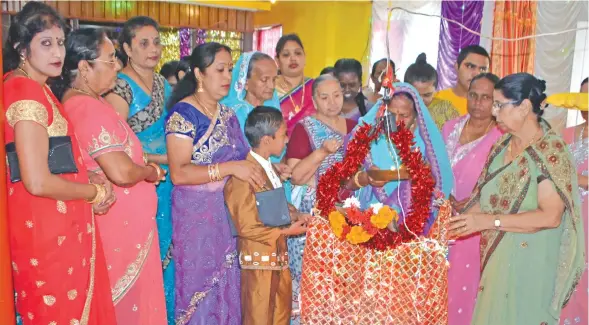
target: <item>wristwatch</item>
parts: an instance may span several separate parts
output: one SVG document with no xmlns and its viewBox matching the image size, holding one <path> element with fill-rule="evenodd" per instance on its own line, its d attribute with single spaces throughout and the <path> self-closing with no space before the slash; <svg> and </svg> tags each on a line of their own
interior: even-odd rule
<svg viewBox="0 0 589 325">
<path fill-rule="evenodd" d="M 499 230 L 501 226 L 501 222 L 499 218 L 499 216 L 496 216 L 495 220 L 494 221 L 494 225 L 497 230 Z"/>
</svg>

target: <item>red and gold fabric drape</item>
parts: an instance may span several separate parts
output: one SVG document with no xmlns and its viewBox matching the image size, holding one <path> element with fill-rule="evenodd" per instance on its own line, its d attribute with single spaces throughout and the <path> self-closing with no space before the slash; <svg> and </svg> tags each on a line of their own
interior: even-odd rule
<svg viewBox="0 0 589 325">
<path fill-rule="evenodd" d="M 493 37 L 498 38 L 515 38 L 534 35 L 536 26 L 537 2 L 528 0 L 522 1 L 495 1 L 494 18 Z M 517 41 L 493 40 L 491 56 L 492 60 L 491 71 L 495 74 L 501 77 L 514 73 L 523 72 L 533 73 L 534 67 L 535 39 L 531 38 Z"/>
</svg>

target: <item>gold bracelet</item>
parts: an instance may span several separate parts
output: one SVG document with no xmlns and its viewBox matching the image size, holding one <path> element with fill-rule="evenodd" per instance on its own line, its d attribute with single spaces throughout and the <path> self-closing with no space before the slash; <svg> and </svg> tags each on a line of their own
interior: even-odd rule
<svg viewBox="0 0 589 325">
<path fill-rule="evenodd" d="M 96 194 L 94 198 L 86 201 L 90 204 L 94 204 L 103 202 L 106 197 L 106 189 L 104 185 L 100 184 L 90 184 L 96 187 Z"/>
<path fill-rule="evenodd" d="M 145 165 L 148 165 L 148 161 L 149 162 L 147 153 L 143 153 L 143 161 Z"/>
<path fill-rule="evenodd" d="M 221 174 L 220 176 L 219 163 L 216 163 L 214 166 L 215 177 L 217 181 L 221 181 L 222 179 Z"/>
<path fill-rule="evenodd" d="M 359 175 L 360 175 L 362 171 L 358 171 L 354 176 L 353 180 L 356 187 L 357 186 L 359 188 L 365 187 L 361 185 L 359 181 Z"/>
<path fill-rule="evenodd" d="M 152 162 L 147 165 L 155 168 L 157 175 L 157 181 L 161 180 L 162 178 L 162 172 L 159 166 L 155 163 Z"/>
<path fill-rule="evenodd" d="M 208 173 L 210 181 L 210 182 L 214 182 L 215 180 L 213 168 L 213 165 L 209 165 L 207 166 L 208 170 Z"/>
</svg>

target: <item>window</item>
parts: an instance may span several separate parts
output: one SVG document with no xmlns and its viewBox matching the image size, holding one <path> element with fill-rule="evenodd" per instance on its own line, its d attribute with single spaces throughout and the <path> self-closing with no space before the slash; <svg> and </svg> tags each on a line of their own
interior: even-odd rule
<svg viewBox="0 0 589 325">
<path fill-rule="evenodd" d="M 272 57 L 276 57 L 275 49 L 278 41 L 282 35 L 282 25 L 268 27 L 256 29 L 253 34 L 253 50 L 262 52 Z"/>
</svg>

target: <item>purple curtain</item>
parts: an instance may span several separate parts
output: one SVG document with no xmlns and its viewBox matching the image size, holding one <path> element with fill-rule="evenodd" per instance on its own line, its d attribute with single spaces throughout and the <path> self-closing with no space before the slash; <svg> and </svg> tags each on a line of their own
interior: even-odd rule
<svg viewBox="0 0 589 325">
<path fill-rule="evenodd" d="M 464 29 L 460 26 L 454 23 L 445 20 L 441 20 L 438 59 L 437 65 L 438 79 L 438 90 L 453 87 L 457 81 L 457 75 L 454 67 L 460 50 L 468 45 L 479 44 L 480 37 Z M 454 20 L 475 31 L 480 33 L 483 13 L 484 1 L 448 1 L 444 0 L 441 7 L 442 17 Z"/>
<path fill-rule="evenodd" d="M 191 55 L 193 48 L 201 44 L 205 43 L 206 31 L 202 29 L 190 29 L 184 28 L 179 30 L 180 42 L 180 59 Z M 193 47 L 193 42 L 195 43 Z"/>
</svg>

